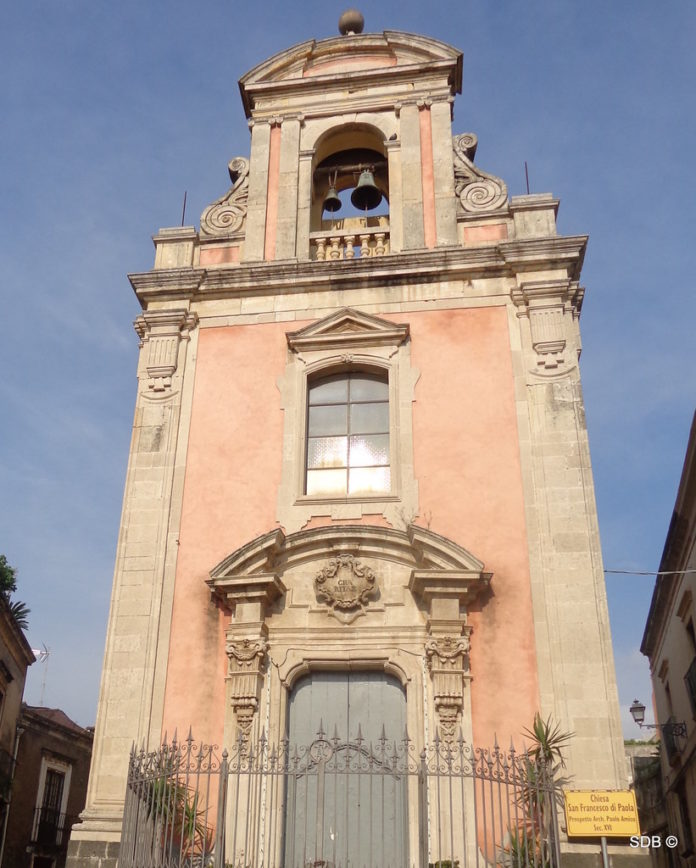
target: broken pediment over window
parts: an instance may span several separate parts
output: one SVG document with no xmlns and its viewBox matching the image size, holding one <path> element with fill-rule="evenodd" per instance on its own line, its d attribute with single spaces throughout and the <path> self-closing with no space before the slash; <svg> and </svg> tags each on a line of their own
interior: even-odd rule
<svg viewBox="0 0 696 868">
<path fill-rule="evenodd" d="M 473 162 L 478 141 L 474 133 L 465 133 L 453 136 L 455 188 L 459 212 L 479 214 L 498 210 L 507 206 L 507 187 L 503 180 L 476 167 Z"/>
<path fill-rule="evenodd" d="M 201 216 L 200 227 L 201 235 L 206 236 L 228 237 L 240 233 L 243 229 L 247 212 L 249 176 L 249 160 L 243 157 L 235 157 L 228 165 L 228 170 L 233 184 L 226 194 L 207 207 Z"/>
</svg>

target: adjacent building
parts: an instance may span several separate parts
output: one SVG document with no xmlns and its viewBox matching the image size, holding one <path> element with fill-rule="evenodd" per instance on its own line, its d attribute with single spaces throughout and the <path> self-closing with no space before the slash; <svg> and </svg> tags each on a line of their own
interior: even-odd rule
<svg viewBox="0 0 696 868">
<path fill-rule="evenodd" d="M 696 649 L 696 610 L 693 605 L 696 594 L 696 413 L 691 428 L 681 478 L 640 650 L 649 658 L 656 719 L 661 726 L 662 754 L 662 785 L 665 796 L 669 829 L 680 839 L 679 852 L 684 864 L 696 864 L 696 824 Z"/>
<path fill-rule="evenodd" d="M 516 804 L 483 768 L 505 767 L 537 712 L 574 734 L 566 755 L 575 787 L 625 787 L 625 766 L 580 374 L 581 270 L 587 238 L 557 234 L 558 201 L 550 193 L 509 197 L 504 181 L 474 163 L 477 144 L 465 110 L 453 126 L 464 61 L 459 50 L 432 38 L 400 32 L 364 34 L 359 14 L 343 16 L 340 37 L 302 42 L 262 62 L 239 81 L 251 135 L 250 154 L 230 160 L 231 188 L 203 212 L 199 227 L 164 228 L 156 234 L 154 269 L 129 276 L 142 310 L 135 323 L 140 342 L 137 395 L 87 806 L 71 841 L 70 866 L 113 866 L 123 831 L 150 823 L 149 859 L 165 845 L 194 856 L 183 839 L 157 831 L 169 811 L 131 776 L 128 796 L 148 798 L 122 822 L 131 744 L 150 752 L 177 737 L 149 770 L 196 754 L 200 744 L 225 746 L 239 776 L 248 774 L 252 755 L 263 766 L 232 794 L 217 776 L 204 831 L 217 864 L 474 864 L 536 837 L 543 817 L 514 819 Z M 564 851 L 564 865 L 595 864 L 596 845 L 564 839 L 562 824 L 545 832 L 549 852 Z M 309 763 L 290 772 L 286 744 L 296 744 Z M 177 771 L 165 790 L 179 806 L 183 775 Z M 354 775 L 387 780 L 381 798 Z M 443 752 L 459 756 L 458 772 L 438 764 Z M 139 864 L 130 837 L 120 865 Z M 208 782 L 221 757 L 196 769 Z M 427 768 L 409 761 L 425 755 L 436 760 Z"/>
<path fill-rule="evenodd" d="M 22 629 L 18 625 L 4 596 L 0 594 L 0 860 L 1 860 L 9 807 L 11 803 L 16 754 L 18 746 L 18 732 L 17 727 L 28 666 L 36 660 Z"/>
<path fill-rule="evenodd" d="M 79 726 L 61 710 L 23 705 L 18 722 L 18 746 L 15 776 L 2 865 L 14 868 L 64 868 L 71 826 L 84 808 L 92 747 L 93 731 Z"/>
</svg>

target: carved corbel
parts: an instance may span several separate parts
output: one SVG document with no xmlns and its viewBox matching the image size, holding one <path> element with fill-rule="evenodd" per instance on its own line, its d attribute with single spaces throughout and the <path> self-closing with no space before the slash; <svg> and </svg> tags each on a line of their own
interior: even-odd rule
<svg viewBox="0 0 696 868">
<path fill-rule="evenodd" d="M 207 583 L 213 596 L 225 609 L 231 610 L 232 616 L 226 635 L 226 653 L 228 658 L 227 681 L 231 707 L 234 713 L 238 736 L 243 747 L 248 743 L 255 714 L 259 704 L 268 654 L 266 618 L 267 608 L 287 590 L 275 573 L 227 574 L 226 561 L 211 573 Z M 266 563 L 272 558 L 272 553 L 283 534 L 269 534 L 272 541 L 268 543 Z"/>
<path fill-rule="evenodd" d="M 267 658 L 268 645 L 264 637 L 254 638 L 239 638 L 228 634 L 226 645 L 226 653 L 228 657 L 228 671 L 227 678 L 230 688 L 229 694 L 231 706 L 235 715 L 239 740 L 243 746 L 248 745 L 254 716 L 258 708 Z"/>
<path fill-rule="evenodd" d="M 413 570 L 409 584 L 410 591 L 428 607 L 427 629 L 430 636 L 425 645 L 425 655 L 432 682 L 433 699 L 442 739 L 449 744 L 454 740 L 457 726 L 461 719 L 464 706 L 464 684 L 469 677 L 469 653 L 472 628 L 466 624 L 466 611 L 462 611 L 462 605 L 468 606 L 489 586 L 491 574 L 483 572 L 480 563 L 481 570 Z"/>
<path fill-rule="evenodd" d="M 536 363 L 532 372 L 543 375 L 565 373 L 577 360 L 569 357 L 568 346 L 569 325 L 579 317 L 584 291 L 575 280 L 565 279 L 559 280 L 532 282 L 524 282 L 512 291 L 512 299 L 518 308 L 518 317 L 526 317 L 529 321 L 531 347 L 536 355 Z"/>
<path fill-rule="evenodd" d="M 148 389 L 156 393 L 166 392 L 171 389 L 173 376 L 177 369 L 180 342 L 189 339 L 190 331 L 199 323 L 197 314 L 183 309 L 158 311 L 146 311 L 135 320 L 134 327 L 140 339 L 140 349 L 147 348 L 144 366 L 148 381 Z"/>
<path fill-rule="evenodd" d="M 434 704 L 439 719 L 441 735 L 444 741 L 450 743 L 454 740 L 457 724 L 461 718 L 464 702 L 464 682 L 469 670 L 469 656 L 471 627 L 465 626 L 462 635 L 453 636 L 449 635 L 433 637 L 426 642 L 425 651 L 428 669 L 432 678 Z"/>
</svg>

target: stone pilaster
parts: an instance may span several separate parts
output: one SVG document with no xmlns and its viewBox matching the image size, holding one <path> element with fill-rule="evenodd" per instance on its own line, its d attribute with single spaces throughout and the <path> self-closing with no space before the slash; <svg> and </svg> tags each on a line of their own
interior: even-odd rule
<svg viewBox="0 0 696 868">
<path fill-rule="evenodd" d="M 402 241 L 403 249 L 423 248 L 425 244 L 422 177 L 419 109 L 415 103 L 401 105 L 400 112 L 401 162 L 402 208 L 403 232 Z"/>
<path fill-rule="evenodd" d="M 300 136 L 302 119 L 298 117 L 283 118 L 281 137 L 277 227 L 275 259 L 287 259 L 295 257 L 298 210 L 298 183 Z"/>
<path fill-rule="evenodd" d="M 530 574 L 542 717 L 552 715 L 563 729 L 575 733 L 568 746 L 568 766 L 576 787 L 620 788 L 626 785 L 623 746 L 588 440 L 577 359 L 580 348 L 578 322 L 583 290 L 572 278 L 534 280 L 535 274 L 525 274 L 512 291 L 511 332 L 515 368 L 520 446 L 530 558 Z"/>
<path fill-rule="evenodd" d="M 433 149 L 433 168 L 437 245 L 452 245 L 457 244 L 456 200 L 454 186 L 453 156 L 451 144 L 452 137 L 451 114 L 451 102 L 447 100 L 437 100 L 432 103 L 430 109 Z"/>
<path fill-rule="evenodd" d="M 133 742 L 151 747 L 160 737 L 162 695 L 165 673 L 161 658 L 168 645 L 169 610 L 176 563 L 180 492 L 185 464 L 190 395 L 193 369 L 187 348 L 197 341 L 196 316 L 185 309 L 146 311 L 134 323 L 142 343 L 138 371 L 139 384 L 117 554 L 88 794 L 82 823 L 72 828 L 70 865 L 82 865 L 81 858 L 101 859 L 84 864 L 111 866 L 116 855 L 112 847 L 119 840 L 129 751 Z"/>
<path fill-rule="evenodd" d="M 267 122 L 259 122 L 253 121 L 251 131 L 251 142 L 246 231 L 243 257 L 245 261 L 263 261 L 264 253 L 269 164 L 271 125 Z"/>
</svg>

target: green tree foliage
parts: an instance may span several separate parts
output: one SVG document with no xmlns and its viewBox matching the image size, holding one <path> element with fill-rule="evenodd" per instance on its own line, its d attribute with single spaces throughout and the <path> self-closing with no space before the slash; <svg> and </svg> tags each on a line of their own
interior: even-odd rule
<svg viewBox="0 0 696 868">
<path fill-rule="evenodd" d="M 16 569 L 9 564 L 5 555 L 0 554 L 0 594 L 8 604 L 11 612 L 18 626 L 23 630 L 28 629 L 28 617 L 30 610 L 26 604 L 20 601 L 11 601 L 11 594 L 16 590 L 17 586 L 16 579 L 17 573 Z"/>
<path fill-rule="evenodd" d="M 7 600 L 11 593 L 16 590 L 16 570 L 8 563 L 5 555 L 0 554 L 0 592 Z"/>
</svg>

